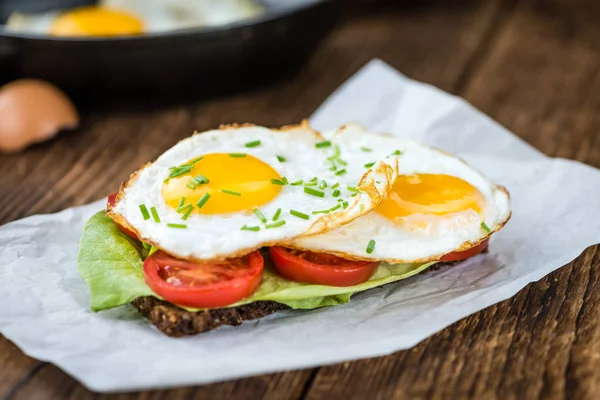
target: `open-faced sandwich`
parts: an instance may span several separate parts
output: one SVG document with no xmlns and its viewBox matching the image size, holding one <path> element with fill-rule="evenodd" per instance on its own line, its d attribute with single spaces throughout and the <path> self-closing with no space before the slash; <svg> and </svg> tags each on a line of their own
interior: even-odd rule
<svg viewBox="0 0 600 400">
<path fill-rule="evenodd" d="M 276 130 L 252 125 L 234 125 L 194 135 L 182 141 L 132 175 L 108 201 L 107 210 L 94 215 L 84 229 L 78 263 L 79 272 L 90 288 L 92 310 L 99 311 L 131 303 L 161 331 L 173 337 L 203 332 L 224 325 L 239 325 L 243 320 L 259 318 L 284 308 L 309 309 L 346 303 L 353 294 L 410 277 L 439 262 L 458 262 L 486 250 L 490 235 L 501 229 L 510 217 L 509 195 L 504 188 L 496 185 L 456 157 L 405 139 L 367 132 L 358 125 L 345 125 L 326 140 L 305 123 Z"/>
</svg>

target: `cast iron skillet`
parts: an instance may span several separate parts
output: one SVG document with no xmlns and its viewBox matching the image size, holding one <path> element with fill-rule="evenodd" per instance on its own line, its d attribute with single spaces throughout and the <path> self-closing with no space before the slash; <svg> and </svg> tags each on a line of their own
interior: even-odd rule
<svg viewBox="0 0 600 400">
<path fill-rule="evenodd" d="M 302 64 L 337 21 L 346 0 L 262 0 L 268 11 L 261 17 L 215 28 L 200 28 L 132 37 L 104 38 L 67 38 L 9 33 L 0 26 L 0 79 L 5 81 L 18 77 L 34 77 L 44 79 L 54 83 L 76 97 L 83 97 L 126 94 L 164 96 L 196 94 L 200 97 L 245 88 L 277 79 Z M 68 8 L 90 2 L 85 0 L 0 0 L 0 22 L 4 22 L 13 10 L 41 11 L 49 9 Z"/>
</svg>

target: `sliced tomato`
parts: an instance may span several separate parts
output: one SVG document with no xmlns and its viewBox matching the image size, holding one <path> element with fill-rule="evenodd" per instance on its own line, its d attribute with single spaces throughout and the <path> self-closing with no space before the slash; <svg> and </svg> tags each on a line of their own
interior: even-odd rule
<svg viewBox="0 0 600 400">
<path fill-rule="evenodd" d="M 482 252 L 488 247 L 489 239 L 486 239 L 476 246 L 464 251 L 458 252 L 454 252 L 447 254 L 440 258 L 440 261 L 444 262 L 461 261 L 467 259 L 476 255 Z"/>
<path fill-rule="evenodd" d="M 132 238 L 136 240 L 139 240 L 138 236 L 133 232 L 117 224 L 120 230 Z M 107 209 L 110 205 L 110 207 L 114 206 L 116 199 L 117 193 L 112 193 L 114 194 L 109 195 L 107 201 Z"/>
<path fill-rule="evenodd" d="M 352 286 L 365 282 L 374 274 L 378 267 L 379 262 L 360 261 L 352 261 L 328 254 L 294 250 L 281 247 L 270 247 L 270 256 L 278 272 L 284 277 L 293 281 L 333 286 Z"/>
<path fill-rule="evenodd" d="M 177 259 L 161 251 L 157 251 L 147 258 L 144 263 L 144 273 L 145 281 L 153 291 L 167 301 L 177 305 L 195 308 L 211 308 L 229 306 L 253 294 L 261 283 L 264 261 L 259 251 L 255 251 L 243 257 L 232 259 L 217 263 L 198 263 Z"/>
</svg>

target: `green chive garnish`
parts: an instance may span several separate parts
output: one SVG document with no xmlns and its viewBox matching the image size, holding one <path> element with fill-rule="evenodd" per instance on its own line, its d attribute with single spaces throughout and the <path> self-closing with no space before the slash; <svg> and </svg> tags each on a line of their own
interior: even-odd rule
<svg viewBox="0 0 600 400">
<path fill-rule="evenodd" d="M 319 214 L 328 214 L 329 212 L 329 210 L 320 210 L 316 211 L 312 211 L 313 216 L 314 215 Z"/>
<path fill-rule="evenodd" d="M 484 221 L 483 223 L 482 221 L 481 226 L 485 231 L 489 233 L 490 231 L 491 233 L 491 230 Z"/>
<path fill-rule="evenodd" d="M 145 205 L 144 204 L 140 204 L 139 207 L 141 212 L 144 219 L 144 220 L 148 220 L 150 217 L 149 213 Z"/>
<path fill-rule="evenodd" d="M 321 197 L 321 198 L 325 196 L 325 193 L 322 191 L 314 189 L 310 187 L 304 187 L 304 193 L 306 193 L 317 197 Z"/>
<path fill-rule="evenodd" d="M 282 156 L 278 155 L 276 156 L 279 162 L 284 162 L 287 160 Z"/>
<path fill-rule="evenodd" d="M 243 226 L 242 226 L 241 230 L 254 231 L 259 231 L 260 229 L 260 227 L 258 226 L 249 226 L 245 225 Z"/>
<path fill-rule="evenodd" d="M 326 181 L 325 180 L 321 180 L 321 182 L 319 186 L 322 189 L 324 189 L 328 187 L 328 185 Z"/>
<path fill-rule="evenodd" d="M 271 179 L 271 183 L 277 185 L 284 186 L 285 184 L 285 182 L 281 180 L 277 179 Z"/>
<path fill-rule="evenodd" d="M 156 223 L 160 223 L 161 221 L 157 211 L 155 207 L 151 207 L 151 211 L 150 209 L 153 218 Z"/>
<path fill-rule="evenodd" d="M 333 166 L 328 169 L 331 171 L 336 171 L 337 169 L 338 168 L 334 165 L 331 165 Z"/>
<path fill-rule="evenodd" d="M 180 213 L 187 210 L 188 208 L 192 208 L 193 206 L 191 204 L 188 204 L 181 206 L 177 208 L 176 212 Z"/>
<path fill-rule="evenodd" d="M 192 167 L 188 165 L 183 166 L 179 167 L 174 167 L 172 168 L 170 173 L 169 178 L 174 178 L 185 174 L 189 172 L 190 172 Z"/>
<path fill-rule="evenodd" d="M 283 183 L 287 185 L 289 182 L 287 178 L 288 177 L 283 176 L 285 177 L 282 177 L 282 181 L 285 182 Z"/>
<path fill-rule="evenodd" d="M 332 194 L 333 197 L 337 197 L 340 196 L 341 193 L 340 190 L 337 189 L 333 191 Z"/>
<path fill-rule="evenodd" d="M 187 219 L 190 215 L 193 210 L 193 208 L 190 204 L 186 212 L 182 215 L 181 219 L 183 220 L 187 220 Z"/>
<path fill-rule="evenodd" d="M 341 159 L 337 159 L 336 162 L 342 166 L 346 166 L 348 165 L 347 162 Z"/>
<path fill-rule="evenodd" d="M 283 220 L 281 220 L 273 223 L 267 224 L 265 226 L 266 229 L 268 229 L 280 227 L 286 224 L 287 223 Z"/>
<path fill-rule="evenodd" d="M 243 158 L 247 156 L 247 154 L 245 153 L 229 153 L 229 157 L 234 158 Z"/>
<path fill-rule="evenodd" d="M 187 225 L 183 224 L 169 223 L 167 223 L 167 226 L 173 228 L 183 229 L 187 228 Z"/>
<path fill-rule="evenodd" d="M 277 221 L 277 219 L 278 219 L 280 215 L 282 210 L 280 209 L 282 208 L 278 208 L 272 218 L 272 221 Z"/>
<path fill-rule="evenodd" d="M 186 198 L 185 196 L 182 196 L 180 199 L 178 206 L 178 208 L 180 208 L 185 204 Z"/>
<path fill-rule="evenodd" d="M 370 162 L 372 163 L 368 163 L 364 164 L 365 169 L 366 168 L 370 168 L 374 166 L 375 164 L 375 162 Z"/>
<path fill-rule="evenodd" d="M 295 210 L 290 210 L 289 212 L 290 214 L 299 218 L 307 220 L 310 218 L 309 215 L 306 214 Z"/>
<path fill-rule="evenodd" d="M 334 145 L 334 155 L 327 158 L 327 160 L 331 161 L 334 160 L 340 156 L 340 149 L 338 145 Z"/>
<path fill-rule="evenodd" d="M 338 204 L 327 211 L 332 212 L 338 210 L 340 207 L 341 209 L 341 204 L 338 203 Z"/>
<path fill-rule="evenodd" d="M 331 186 L 331 189 L 337 189 L 335 188 L 339 187 L 340 183 L 339 182 Z"/>
<path fill-rule="evenodd" d="M 188 188 L 193 190 L 196 189 L 196 185 L 190 181 L 191 182 L 186 183 L 186 187 L 188 187 Z"/>
<path fill-rule="evenodd" d="M 291 185 L 293 186 L 297 186 L 302 185 L 303 181 L 304 180 L 297 180 L 299 181 L 292 182 Z"/>
<path fill-rule="evenodd" d="M 337 199 L 337 202 L 343 202 L 346 200 L 339 198 L 341 199 Z"/>
<path fill-rule="evenodd" d="M 191 182 L 195 184 L 195 185 L 199 185 L 209 183 L 209 179 L 204 176 L 201 174 L 200 174 L 195 177 L 191 179 Z"/>
<path fill-rule="evenodd" d="M 225 189 L 221 189 L 221 192 L 227 194 L 237 196 L 241 196 L 242 194 L 242 193 Z"/>
<path fill-rule="evenodd" d="M 256 141 L 249 142 L 245 144 L 245 147 L 250 148 L 256 147 L 261 145 L 261 141 L 259 140 L 254 140 Z"/>
<path fill-rule="evenodd" d="M 398 156 L 402 154 L 403 153 L 399 150 L 394 151 L 391 155 Z"/>
<path fill-rule="evenodd" d="M 321 141 L 323 142 L 316 143 L 315 147 L 318 148 L 326 148 L 331 146 L 331 142 L 329 141 Z"/>
<path fill-rule="evenodd" d="M 366 251 L 369 255 L 370 254 L 373 252 L 376 243 L 375 240 L 370 240 L 366 249 Z"/>
<path fill-rule="evenodd" d="M 196 158 L 192 160 L 191 159 L 191 164 L 195 164 L 203 159 L 203 156 L 201 156 Z"/>
<path fill-rule="evenodd" d="M 318 180 L 318 178 L 317 177 L 313 177 L 309 182 L 317 182 Z"/>
<path fill-rule="evenodd" d="M 346 173 L 346 171 L 347 170 L 344 169 L 340 170 L 336 172 L 335 173 L 336 176 L 338 176 L 342 175 Z"/>
<path fill-rule="evenodd" d="M 364 152 L 371 152 L 372 150 L 372 149 L 365 147 L 361 147 L 360 149 Z"/>
<path fill-rule="evenodd" d="M 348 202 L 346 201 L 344 201 L 341 203 L 344 209 L 346 209 L 348 206 Z"/>
<path fill-rule="evenodd" d="M 351 186 L 347 186 L 347 190 L 352 192 L 356 192 L 358 191 L 356 187 Z"/>
<path fill-rule="evenodd" d="M 266 223 L 267 221 L 267 219 L 258 208 L 255 208 L 254 210 L 254 214 L 262 221 L 260 222 Z"/>
<path fill-rule="evenodd" d="M 317 186 L 319 184 L 316 182 L 308 182 L 304 184 L 304 186 L 309 187 Z"/>
<path fill-rule="evenodd" d="M 205 193 L 201 198 L 196 205 L 198 208 L 202 208 L 205 204 L 211 197 L 211 195 L 207 193 Z"/>
</svg>

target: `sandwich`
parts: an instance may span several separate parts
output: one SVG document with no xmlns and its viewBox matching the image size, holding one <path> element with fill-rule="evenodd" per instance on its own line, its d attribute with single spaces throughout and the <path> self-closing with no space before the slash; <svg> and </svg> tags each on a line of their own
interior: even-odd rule
<svg viewBox="0 0 600 400">
<path fill-rule="evenodd" d="M 502 228 L 510 217 L 509 193 L 454 156 L 406 139 L 368 132 L 356 123 L 343 126 L 326 139 L 306 123 L 274 129 L 247 124 L 225 126 L 184 139 L 159 157 L 136 172 L 108 199 L 107 208 L 92 217 L 83 231 L 77 269 L 90 288 L 90 306 L 95 312 L 131 304 L 163 333 L 176 337 L 200 333 L 226 325 L 236 325 L 286 309 L 310 309 L 347 303 L 353 294 L 408 278 L 438 264 L 459 262 L 487 250 L 490 236 Z"/>
</svg>

